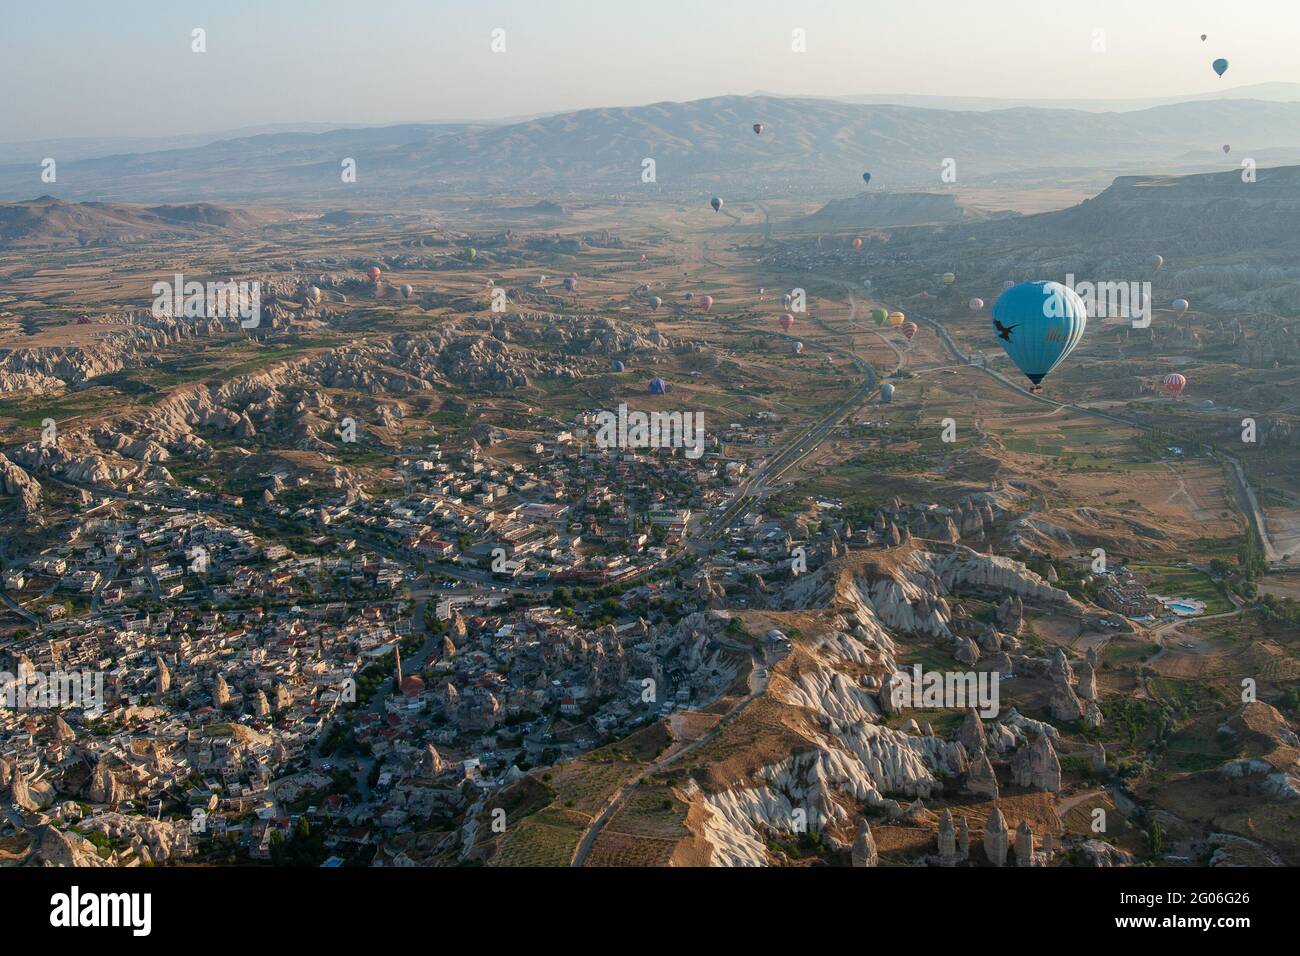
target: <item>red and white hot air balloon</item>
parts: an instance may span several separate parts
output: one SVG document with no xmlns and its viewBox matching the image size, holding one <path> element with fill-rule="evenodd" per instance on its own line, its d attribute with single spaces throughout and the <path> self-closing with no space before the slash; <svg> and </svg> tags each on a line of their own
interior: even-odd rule
<svg viewBox="0 0 1300 956">
<path fill-rule="evenodd" d="M 913 322 L 908 321 L 903 323 L 899 328 L 906 340 L 910 342 L 913 338 L 918 330 L 918 326 Z"/>
<path fill-rule="evenodd" d="M 794 324 L 795 320 L 793 315 L 789 313 L 784 313 L 779 316 L 778 320 L 779 324 L 784 332 L 788 332 Z"/>
<path fill-rule="evenodd" d="M 706 312 L 710 310 L 714 302 L 713 296 L 708 295 L 704 295 L 698 298 L 698 303 L 701 309 Z"/>
<path fill-rule="evenodd" d="M 861 238 L 855 238 L 852 242 L 852 248 L 856 250 L 862 249 L 863 242 Z"/>
<path fill-rule="evenodd" d="M 1183 375 L 1178 373 L 1170 373 L 1163 378 L 1163 387 L 1167 393 L 1176 398 L 1184 391 L 1187 381 Z"/>
<path fill-rule="evenodd" d="M 377 266 L 372 266 L 367 269 L 366 275 L 372 283 L 377 283 L 382 275 L 381 269 Z"/>
</svg>

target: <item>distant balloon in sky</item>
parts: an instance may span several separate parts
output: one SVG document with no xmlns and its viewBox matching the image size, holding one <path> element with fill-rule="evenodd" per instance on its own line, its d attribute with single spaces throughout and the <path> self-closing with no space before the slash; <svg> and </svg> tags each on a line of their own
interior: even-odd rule
<svg viewBox="0 0 1300 956">
<path fill-rule="evenodd" d="M 466 254 L 469 259 L 472 260 L 476 259 L 477 255 L 477 251 L 475 247 L 470 247 L 466 249 Z"/>
<path fill-rule="evenodd" d="M 1017 284 L 1001 294 L 992 309 L 993 331 L 1006 353 L 1036 386 L 1072 352 L 1082 338 L 1086 327 L 1087 316 L 1084 302 L 1075 291 L 1057 282 L 1036 281 Z"/>
<path fill-rule="evenodd" d="M 954 283 L 956 277 L 954 273 L 950 272 L 945 272 L 942 277 L 942 282 L 946 285 L 950 285 Z"/>
<path fill-rule="evenodd" d="M 904 312 L 898 311 L 889 313 L 888 320 L 891 326 L 895 328 L 901 327 L 905 320 Z"/>
<path fill-rule="evenodd" d="M 880 308 L 872 309 L 871 316 L 877 326 L 883 326 L 889 314 L 886 309 Z"/>
<path fill-rule="evenodd" d="M 762 123 L 754 123 L 752 128 L 755 134 L 762 134 L 764 127 Z"/>
<path fill-rule="evenodd" d="M 685 293 L 684 297 L 686 301 L 690 301 L 694 299 L 694 293 L 689 291 Z"/>
<path fill-rule="evenodd" d="M 321 290 L 315 286 L 311 286 L 306 291 L 306 296 L 309 301 L 314 304 L 319 302 L 321 298 Z"/>
<path fill-rule="evenodd" d="M 862 177 L 864 183 L 869 183 L 871 181 L 872 175 L 870 172 L 863 172 Z"/>
<path fill-rule="evenodd" d="M 1231 148 L 1230 144 L 1223 144 L 1222 150 L 1225 155 L 1229 154 Z"/>
<path fill-rule="evenodd" d="M 882 403 L 889 403 L 893 401 L 895 390 L 895 386 L 891 383 L 887 382 L 881 385 L 880 394 Z"/>
<path fill-rule="evenodd" d="M 382 275 L 382 272 L 380 268 L 376 266 L 372 266 L 367 269 L 366 275 L 372 283 L 377 283 Z"/>
<path fill-rule="evenodd" d="M 1189 301 L 1183 298 L 1177 298 L 1171 304 L 1171 308 L 1180 316 L 1186 313 L 1189 308 Z"/>
<path fill-rule="evenodd" d="M 402 284 L 399 288 L 399 292 L 403 298 L 410 298 L 413 292 L 412 286 L 408 284 Z"/>
<path fill-rule="evenodd" d="M 649 303 L 652 310 L 658 310 L 662 303 L 662 299 L 657 296 L 650 296 Z"/>
<path fill-rule="evenodd" d="M 1228 68 L 1229 64 L 1227 59 L 1223 58 L 1218 58 L 1213 61 L 1212 66 L 1217 75 L 1221 77 L 1224 75 Z"/>
<path fill-rule="evenodd" d="M 650 381 L 648 385 L 648 391 L 652 394 L 657 394 L 661 395 L 666 394 L 668 387 L 666 383 L 660 378 L 655 378 Z"/>
<path fill-rule="evenodd" d="M 985 303 L 981 298 L 975 297 L 970 299 L 968 305 L 971 311 L 978 312 L 984 308 Z"/>
<path fill-rule="evenodd" d="M 854 238 L 852 241 L 852 248 L 856 250 L 861 249 L 863 242 L 861 238 Z"/>
<path fill-rule="evenodd" d="M 625 371 L 625 366 L 623 362 L 619 360 L 614 360 L 611 367 L 614 372 L 619 373 Z"/>
<path fill-rule="evenodd" d="M 723 205 L 723 201 L 719 196 L 715 196 L 711 199 L 710 204 L 715 212 L 720 211 Z"/>
<path fill-rule="evenodd" d="M 788 332 L 795 322 L 794 316 L 789 313 L 783 313 L 778 317 L 778 322 L 783 331 Z"/>
<path fill-rule="evenodd" d="M 700 297 L 698 304 L 703 311 L 709 311 L 714 303 L 713 297 L 709 295 L 705 295 Z"/>
<path fill-rule="evenodd" d="M 1170 373 L 1164 377 L 1162 385 L 1167 393 L 1176 398 L 1183 392 L 1187 384 L 1186 378 L 1182 375 L 1178 373 Z"/>
<path fill-rule="evenodd" d="M 577 277 L 574 275 L 569 275 L 564 279 L 563 284 L 564 288 L 568 291 L 571 292 L 575 290 L 577 285 Z"/>
<path fill-rule="evenodd" d="M 1202 34 L 1201 33 L 1200 38 L 1201 39 L 1203 43 L 1207 38 L 1207 34 Z"/>
<path fill-rule="evenodd" d="M 1164 258 L 1160 255 L 1157 254 L 1150 257 L 1149 262 L 1151 268 L 1158 269 L 1162 267 L 1164 263 Z"/>
<path fill-rule="evenodd" d="M 902 324 L 899 329 L 907 341 L 911 341 L 915 335 L 919 327 L 913 322 L 908 321 Z"/>
<path fill-rule="evenodd" d="M 801 354 L 805 348 L 801 341 L 794 341 L 791 346 L 791 350 L 792 354 Z"/>
<path fill-rule="evenodd" d="M 873 283 L 871 279 L 863 279 L 863 288 L 868 292 L 870 292 L 873 286 Z"/>
</svg>

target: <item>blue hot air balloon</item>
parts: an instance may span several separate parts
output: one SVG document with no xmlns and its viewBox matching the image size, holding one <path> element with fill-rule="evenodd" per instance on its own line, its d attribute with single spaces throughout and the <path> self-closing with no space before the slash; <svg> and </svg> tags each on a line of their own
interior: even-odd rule
<svg viewBox="0 0 1300 956">
<path fill-rule="evenodd" d="M 1222 77 L 1228 68 L 1229 64 L 1227 59 L 1223 58 L 1218 58 L 1213 61 L 1212 66 L 1218 76 Z"/>
<path fill-rule="evenodd" d="M 870 180 L 871 182 L 872 175 L 870 172 L 864 172 L 862 175 L 863 182 L 869 184 Z"/>
<path fill-rule="evenodd" d="M 805 348 L 801 341 L 796 341 L 791 344 L 791 352 L 796 355 L 801 354 Z"/>
<path fill-rule="evenodd" d="M 612 370 L 617 373 L 625 372 L 625 366 L 623 362 L 619 360 L 614 360 L 612 363 Z"/>
<path fill-rule="evenodd" d="M 649 382 L 648 389 L 651 394 L 663 395 L 667 393 L 668 387 L 666 383 L 660 378 L 655 378 Z"/>
<path fill-rule="evenodd" d="M 889 403 L 893 401 L 895 390 L 895 386 L 887 382 L 881 385 L 880 394 L 881 403 Z"/>
<path fill-rule="evenodd" d="M 1083 337 L 1087 319 L 1085 306 L 1081 298 L 1071 289 L 1057 282 L 1037 281 L 1014 285 L 999 296 L 992 309 L 993 330 L 1005 351 L 1035 386 L 1067 357 Z"/>
</svg>

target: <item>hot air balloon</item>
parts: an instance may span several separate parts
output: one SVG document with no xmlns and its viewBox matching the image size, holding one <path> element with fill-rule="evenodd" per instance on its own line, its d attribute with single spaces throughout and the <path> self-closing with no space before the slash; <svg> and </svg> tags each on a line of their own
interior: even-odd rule
<svg viewBox="0 0 1300 956">
<path fill-rule="evenodd" d="M 649 304 L 652 310 L 658 310 L 662 303 L 662 299 L 657 296 L 651 296 L 649 300 Z"/>
<path fill-rule="evenodd" d="M 782 313 L 778 319 L 778 323 L 784 332 L 788 332 L 795 322 L 795 319 L 793 315 L 789 313 Z"/>
<path fill-rule="evenodd" d="M 381 269 L 377 266 L 372 266 L 367 269 L 366 275 L 372 283 L 377 283 L 382 275 Z"/>
<path fill-rule="evenodd" d="M 320 301 L 322 294 L 320 289 L 315 286 L 311 286 L 306 291 L 306 297 L 309 302 L 314 304 Z"/>
<path fill-rule="evenodd" d="M 864 279 L 862 284 L 864 289 L 868 292 L 870 292 L 873 286 L 873 281 L 869 279 Z"/>
<path fill-rule="evenodd" d="M 1228 60 L 1224 58 L 1217 58 L 1212 62 L 1212 67 L 1218 76 L 1222 77 L 1227 70 L 1229 65 Z"/>
<path fill-rule="evenodd" d="M 667 393 L 668 387 L 666 383 L 660 378 L 654 378 L 648 384 L 648 390 L 650 394 L 662 395 Z"/>
<path fill-rule="evenodd" d="M 889 313 L 888 320 L 890 325 L 895 328 L 902 326 L 905 320 L 904 312 L 898 311 Z"/>
<path fill-rule="evenodd" d="M 764 128 L 763 123 L 754 123 L 752 127 L 755 134 L 761 134 Z"/>
<path fill-rule="evenodd" d="M 703 311 L 709 311 L 714 303 L 713 297 L 709 295 L 705 295 L 700 297 L 698 304 Z"/>
<path fill-rule="evenodd" d="M 863 242 L 861 238 L 854 238 L 852 241 L 852 248 L 856 250 L 861 249 Z"/>
<path fill-rule="evenodd" d="M 1180 317 L 1187 312 L 1189 308 L 1189 302 L 1183 298 L 1177 298 L 1171 303 L 1171 307 Z"/>
<path fill-rule="evenodd" d="M 576 288 L 578 279 L 575 275 L 568 275 L 563 281 L 563 285 L 566 291 L 573 292 Z"/>
<path fill-rule="evenodd" d="M 1222 150 L 1225 155 L 1229 154 L 1231 148 L 1230 144 L 1225 144 L 1222 146 Z"/>
<path fill-rule="evenodd" d="M 895 388 L 893 384 L 887 382 L 881 385 L 880 396 L 882 403 L 888 403 L 892 402 L 895 392 Z"/>
<path fill-rule="evenodd" d="M 619 360 L 613 360 L 612 365 L 612 370 L 616 373 L 620 373 L 625 371 L 625 366 L 623 362 Z"/>
<path fill-rule="evenodd" d="M 918 330 L 918 326 L 912 322 L 904 322 L 899 328 L 905 339 L 910 342 Z"/>
<path fill-rule="evenodd" d="M 796 341 L 791 344 L 791 353 L 797 355 L 803 353 L 804 346 L 801 341 Z"/>
<path fill-rule="evenodd" d="M 871 316 L 877 326 L 883 326 L 888 317 L 888 312 L 882 308 L 876 308 L 871 311 Z"/>
<path fill-rule="evenodd" d="M 969 300 L 968 305 L 971 311 L 978 312 L 984 308 L 985 303 L 981 298 L 975 297 Z"/>
<path fill-rule="evenodd" d="M 1203 43 L 1207 38 L 1207 34 L 1202 34 L 1201 33 L 1200 38 L 1201 39 Z"/>
<path fill-rule="evenodd" d="M 710 204 L 715 212 L 720 211 L 723 205 L 723 200 L 717 196 L 711 198 Z"/>
<path fill-rule="evenodd" d="M 865 183 L 869 184 L 871 177 L 871 172 L 865 172 L 862 174 L 862 178 Z"/>
<path fill-rule="evenodd" d="M 955 280 L 955 274 L 951 272 L 947 272 L 942 275 L 942 282 L 946 285 L 951 285 Z"/>
<path fill-rule="evenodd" d="M 787 308 L 791 307 L 792 301 L 792 296 L 788 293 L 784 294 L 782 299 L 783 305 Z"/>
<path fill-rule="evenodd" d="M 689 291 L 684 295 L 685 301 L 691 301 L 694 297 L 694 293 Z"/>
<path fill-rule="evenodd" d="M 403 298 L 410 298 L 413 292 L 412 286 L 408 284 L 402 284 L 399 288 L 399 292 Z"/>
<path fill-rule="evenodd" d="M 1164 260 L 1161 255 L 1155 254 L 1150 257 L 1149 262 L 1152 269 L 1157 270 L 1163 266 Z"/>
<path fill-rule="evenodd" d="M 475 247 L 470 247 L 466 249 L 466 254 L 469 259 L 472 260 L 476 259 L 477 255 L 477 251 Z"/>
<path fill-rule="evenodd" d="M 1176 373 L 1170 373 L 1164 377 L 1162 385 L 1167 393 L 1176 398 L 1181 395 L 1186 386 L 1187 382 L 1186 378 L 1182 374 Z"/>
<path fill-rule="evenodd" d="M 1071 289 L 1057 282 L 1034 281 L 1016 285 L 1001 294 L 992 309 L 993 328 L 998 340 L 1008 355 L 1026 375 L 1035 387 L 1068 356 L 1082 338 L 1087 322 L 1086 309 L 1082 299 Z"/>
</svg>

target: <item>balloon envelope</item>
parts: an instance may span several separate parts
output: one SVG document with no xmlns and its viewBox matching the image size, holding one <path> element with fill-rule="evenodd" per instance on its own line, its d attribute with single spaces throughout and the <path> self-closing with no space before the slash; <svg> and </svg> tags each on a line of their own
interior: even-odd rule
<svg viewBox="0 0 1300 956">
<path fill-rule="evenodd" d="M 564 288 L 568 291 L 576 290 L 577 280 L 575 276 L 569 276 L 564 279 L 563 284 Z"/>
<path fill-rule="evenodd" d="M 649 303 L 652 310 L 656 310 L 662 305 L 662 299 L 657 296 L 650 296 Z"/>
<path fill-rule="evenodd" d="M 403 298 L 410 298 L 413 292 L 412 286 L 408 284 L 402 284 L 398 289 Z"/>
<path fill-rule="evenodd" d="M 1158 269 L 1164 265 L 1164 258 L 1160 255 L 1157 254 L 1150 257 L 1149 262 L 1153 269 Z"/>
<path fill-rule="evenodd" d="M 778 322 L 783 330 L 784 331 L 788 332 L 795 322 L 794 316 L 788 313 L 784 313 L 779 316 Z"/>
<path fill-rule="evenodd" d="M 1163 380 L 1163 386 L 1167 393 L 1176 397 L 1182 393 L 1186 386 L 1187 382 L 1186 378 L 1182 375 L 1178 373 L 1169 373 Z"/>
<path fill-rule="evenodd" d="M 971 311 L 978 312 L 982 310 L 985 304 L 981 298 L 977 297 L 970 299 L 968 305 Z"/>
<path fill-rule="evenodd" d="M 904 312 L 898 311 L 889 313 L 888 320 L 891 326 L 896 328 L 902 326 L 905 320 Z"/>
<path fill-rule="evenodd" d="M 710 309 L 714 302 L 713 296 L 705 295 L 699 298 L 699 305 L 703 311 L 707 311 Z"/>
<path fill-rule="evenodd" d="M 881 401 L 887 403 L 892 402 L 894 396 L 895 388 L 891 383 L 883 383 L 880 391 Z"/>
<path fill-rule="evenodd" d="M 661 378 L 655 378 L 649 382 L 648 389 L 651 394 L 666 394 L 667 390 L 667 385 Z"/>
<path fill-rule="evenodd" d="M 761 134 L 764 128 L 763 124 L 759 123 L 755 123 L 752 128 L 755 134 Z"/>
<path fill-rule="evenodd" d="M 1001 294 L 992 309 L 993 331 L 1002 347 L 1033 384 L 1037 385 L 1070 354 L 1082 338 L 1086 327 L 1086 309 L 1082 299 L 1071 289 L 1057 282 L 1036 281 L 1016 285 Z"/>
<path fill-rule="evenodd" d="M 625 372 L 625 366 L 623 362 L 619 360 L 614 360 L 612 363 L 612 370 L 617 373 Z"/>
<path fill-rule="evenodd" d="M 882 308 L 872 309 L 871 316 L 877 326 L 882 326 L 888 318 L 888 312 Z"/>
<path fill-rule="evenodd" d="M 1213 61 L 1212 66 L 1217 75 L 1222 77 L 1228 68 L 1228 60 L 1224 58 L 1218 58 Z"/>
<path fill-rule="evenodd" d="M 1222 150 L 1225 155 L 1229 154 L 1231 148 L 1230 144 L 1223 144 Z"/>
<path fill-rule="evenodd" d="M 804 347 L 803 342 L 797 341 L 792 343 L 791 350 L 793 354 L 798 354 L 802 353 Z"/>
<path fill-rule="evenodd" d="M 711 200 L 710 204 L 715 211 L 719 211 L 723 205 L 723 201 L 720 197 L 714 196 Z"/>
<path fill-rule="evenodd" d="M 1181 298 L 1173 300 L 1171 304 L 1172 309 L 1180 315 L 1186 313 L 1189 307 L 1189 303 L 1186 299 Z"/>
<path fill-rule="evenodd" d="M 955 280 L 955 274 L 951 272 L 947 272 L 943 274 L 942 279 L 943 283 L 947 285 L 951 285 Z"/>
<path fill-rule="evenodd" d="M 376 266 L 372 266 L 367 269 L 367 277 L 373 282 L 377 282 L 382 274 L 380 268 Z"/>
<path fill-rule="evenodd" d="M 861 238 L 855 238 L 852 242 L 852 247 L 856 250 L 862 247 L 863 243 Z"/>
<path fill-rule="evenodd" d="M 900 327 L 900 332 L 902 333 L 906 340 L 911 341 L 918 330 L 918 326 L 912 322 L 905 322 Z"/>
<path fill-rule="evenodd" d="M 871 172 L 863 172 L 862 177 L 864 183 L 869 183 L 871 179 Z"/>
</svg>

